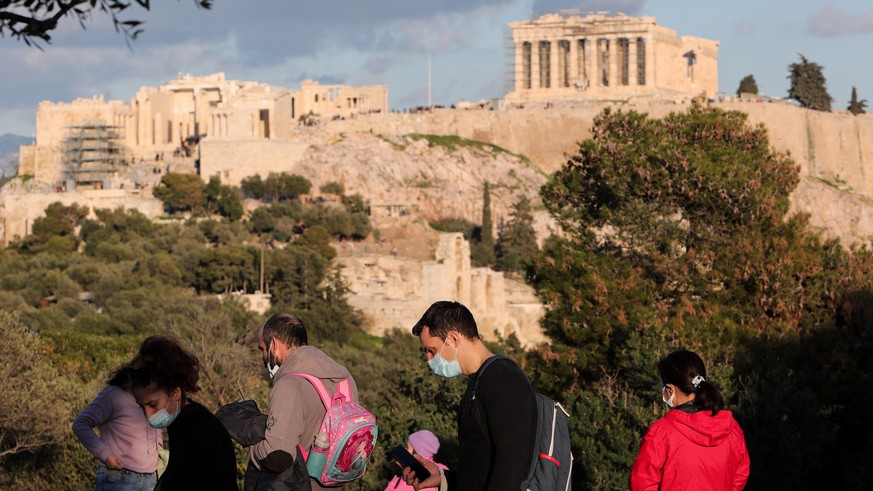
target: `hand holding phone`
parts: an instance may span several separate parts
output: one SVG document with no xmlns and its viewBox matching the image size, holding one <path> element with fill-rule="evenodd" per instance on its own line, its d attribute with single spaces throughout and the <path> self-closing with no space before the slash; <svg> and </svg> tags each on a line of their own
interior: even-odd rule
<svg viewBox="0 0 873 491">
<path fill-rule="evenodd" d="M 399 445 L 390 450 L 389 453 L 403 468 L 410 468 L 415 474 L 416 480 L 423 481 L 432 475 L 413 455 L 409 453 L 405 447 Z"/>
</svg>

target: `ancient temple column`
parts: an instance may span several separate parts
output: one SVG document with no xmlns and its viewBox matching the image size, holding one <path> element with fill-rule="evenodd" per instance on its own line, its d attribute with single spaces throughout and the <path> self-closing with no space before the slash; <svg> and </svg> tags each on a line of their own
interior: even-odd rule
<svg viewBox="0 0 873 491">
<path fill-rule="evenodd" d="M 628 85 L 632 87 L 637 86 L 637 74 L 638 70 L 637 53 L 637 37 L 628 37 Z"/>
<path fill-rule="evenodd" d="M 654 51 L 655 47 L 651 35 L 643 38 L 645 48 L 645 85 L 653 89 L 656 89 L 656 85 L 654 65 Z"/>
<path fill-rule="evenodd" d="M 569 76 L 568 85 L 572 88 L 574 88 L 579 80 L 578 72 L 579 68 L 578 57 L 578 47 L 579 39 L 571 39 L 569 42 L 569 71 L 568 69 Z"/>
<path fill-rule="evenodd" d="M 549 88 L 554 89 L 560 87 L 561 75 L 559 56 L 560 49 L 558 40 L 550 40 L 550 63 L 549 84 Z"/>
<path fill-rule="evenodd" d="M 535 90 L 540 88 L 540 48 L 539 41 L 534 40 L 530 42 L 531 46 L 531 65 L 530 69 L 531 73 L 531 89 Z"/>
<path fill-rule="evenodd" d="M 600 83 L 599 60 L 599 48 L 597 38 L 586 38 L 585 54 L 586 72 L 588 84 L 591 87 L 598 87 L 602 84 Z"/>
<path fill-rule="evenodd" d="M 515 46 L 514 82 L 514 90 L 518 92 L 524 89 L 524 76 L 525 67 L 523 54 L 524 48 L 524 43 L 516 41 Z"/>
<path fill-rule="evenodd" d="M 608 49 L 609 51 L 608 74 L 609 87 L 616 87 L 620 85 L 619 64 L 619 56 L 618 37 L 610 37 Z"/>
</svg>

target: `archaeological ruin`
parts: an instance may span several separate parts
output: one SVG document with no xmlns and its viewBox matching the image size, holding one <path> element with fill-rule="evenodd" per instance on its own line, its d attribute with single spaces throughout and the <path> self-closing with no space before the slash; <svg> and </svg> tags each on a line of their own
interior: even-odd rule
<svg viewBox="0 0 873 491">
<path fill-rule="evenodd" d="M 718 91 L 717 67 L 719 42 L 690 36 L 678 36 L 675 31 L 658 25 L 653 17 L 636 18 L 619 14 L 612 16 L 597 13 L 585 15 L 548 14 L 533 20 L 510 23 L 515 58 L 513 72 L 514 90 L 506 96 L 506 101 L 515 103 L 556 100 L 649 98 L 692 97 L 714 97 Z"/>
<path fill-rule="evenodd" d="M 267 141 L 292 139 L 300 125 L 308 122 L 347 118 L 359 114 L 388 112 L 388 88 L 384 85 L 357 87 L 341 85 L 323 85 L 311 80 L 302 81 L 299 89 L 291 89 L 264 83 L 227 80 L 223 72 L 204 76 L 179 75 L 178 79 L 156 87 L 142 87 L 129 102 L 117 100 L 105 101 L 101 95 L 90 99 L 77 99 L 70 103 L 41 102 L 37 110 L 35 143 L 21 148 L 19 174 L 29 175 L 39 182 L 61 183 L 68 179 L 69 169 L 78 165 L 64 148 L 83 131 L 82 126 L 101 124 L 119 136 L 112 139 L 129 150 L 128 161 L 143 161 L 178 152 L 190 153 L 201 139 L 240 141 Z"/>
</svg>

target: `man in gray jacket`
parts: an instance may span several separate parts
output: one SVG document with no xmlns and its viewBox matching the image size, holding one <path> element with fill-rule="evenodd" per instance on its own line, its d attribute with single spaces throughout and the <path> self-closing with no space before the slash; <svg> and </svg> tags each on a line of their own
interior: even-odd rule
<svg viewBox="0 0 873 491">
<path fill-rule="evenodd" d="M 308 452 L 320 427 L 326 411 L 321 399 L 312 384 L 304 378 L 286 375 L 296 372 L 309 374 L 321 379 L 330 394 L 336 393 L 338 382 L 348 378 L 354 401 L 358 398 L 356 385 L 348 370 L 314 347 L 309 346 L 305 327 L 301 320 L 291 314 L 277 314 L 270 318 L 261 329 L 258 345 L 266 367 L 273 381 L 264 439 L 248 447 L 251 463 L 260 471 L 259 482 L 253 489 L 309 489 L 304 485 L 292 482 L 293 469 L 306 469 L 299 461 L 298 445 Z M 313 490 L 324 490 L 314 479 L 309 484 Z M 263 486 L 260 480 L 269 480 L 271 485 Z"/>
</svg>

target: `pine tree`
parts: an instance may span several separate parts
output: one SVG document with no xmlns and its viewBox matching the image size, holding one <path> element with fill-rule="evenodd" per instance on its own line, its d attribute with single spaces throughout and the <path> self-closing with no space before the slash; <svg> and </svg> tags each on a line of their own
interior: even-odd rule
<svg viewBox="0 0 873 491">
<path fill-rule="evenodd" d="M 787 97 L 797 100 L 803 107 L 823 111 L 830 111 L 832 98 L 826 90 L 826 80 L 823 74 L 823 66 L 809 61 L 800 53 L 801 62 L 789 64 L 789 79 L 791 83 Z"/>
<path fill-rule="evenodd" d="M 754 76 L 750 74 L 744 77 L 741 81 L 737 90 L 737 97 L 744 93 L 758 95 L 758 87 Z"/>
<path fill-rule="evenodd" d="M 851 98 L 849 105 L 847 109 L 854 115 L 862 114 L 866 112 L 867 103 L 866 99 L 858 101 L 857 96 L 857 92 L 855 87 L 853 85 L 852 89 Z"/>
<path fill-rule="evenodd" d="M 497 269 L 504 271 L 521 271 L 527 266 L 534 262 L 538 249 L 529 199 L 522 195 L 514 205 L 509 220 L 500 232 L 495 251 Z"/>
</svg>

